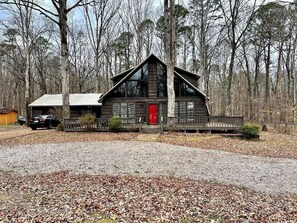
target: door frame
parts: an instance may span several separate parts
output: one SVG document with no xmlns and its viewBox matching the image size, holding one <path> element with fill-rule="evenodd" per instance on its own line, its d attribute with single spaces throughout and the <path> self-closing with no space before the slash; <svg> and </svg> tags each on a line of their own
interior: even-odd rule
<svg viewBox="0 0 297 223">
<path fill-rule="evenodd" d="M 147 105 L 147 124 L 150 125 L 158 125 L 159 123 L 159 103 L 153 102 L 148 102 Z M 150 105 L 156 105 L 156 124 L 151 124 L 150 121 L 150 111 L 149 109 Z"/>
</svg>

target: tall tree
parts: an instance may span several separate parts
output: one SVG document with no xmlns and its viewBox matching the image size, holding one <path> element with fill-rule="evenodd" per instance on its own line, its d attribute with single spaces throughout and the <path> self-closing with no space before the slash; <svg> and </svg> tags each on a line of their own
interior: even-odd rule
<svg viewBox="0 0 297 223">
<path fill-rule="evenodd" d="M 112 21 L 116 16 L 121 5 L 121 1 L 103 0 L 92 6 L 88 5 L 85 5 L 84 10 L 84 15 L 86 22 L 86 27 L 88 36 L 93 50 L 95 55 L 95 66 L 96 86 L 96 90 L 98 93 L 101 92 L 101 82 L 102 78 L 100 74 L 100 62 L 101 58 L 106 51 L 109 44 L 111 40 L 106 36 L 108 31 L 113 29 L 116 24 Z"/>
<path fill-rule="evenodd" d="M 168 111 L 167 123 L 171 126 L 174 125 L 175 121 L 175 102 L 174 79 L 174 69 L 176 58 L 176 33 L 175 10 L 175 1 L 173 0 L 164 0 L 164 10 L 165 32 L 166 40 L 165 47 L 166 54 L 167 70 L 167 85 L 168 103 L 167 107 Z"/>
<path fill-rule="evenodd" d="M 209 95 L 210 75 L 211 58 L 215 50 L 217 43 L 218 38 L 217 37 L 220 32 L 221 32 L 221 28 L 218 28 L 218 21 L 220 18 L 219 5 L 217 0 L 192 0 L 189 4 L 191 18 L 193 22 L 191 40 L 192 44 L 192 59 L 193 63 L 192 68 L 193 72 L 198 73 L 204 78 L 204 89 L 207 95 Z M 200 66 L 197 66 L 196 55 L 196 51 L 199 51 L 199 56 Z M 200 51 L 196 50 L 196 44 L 198 45 Z"/>
<path fill-rule="evenodd" d="M 236 54 L 238 48 L 242 42 L 242 39 L 255 15 L 256 10 L 258 6 L 258 0 L 249 1 L 251 0 L 219 0 L 220 6 L 223 16 L 225 23 L 227 31 L 227 36 L 231 49 L 229 67 L 228 73 L 227 88 L 227 114 L 233 114 L 232 101 L 232 87 L 234 71 L 235 64 Z M 262 5 L 266 0 L 261 0 Z"/>
<path fill-rule="evenodd" d="M 274 40 L 279 36 L 278 32 L 279 33 L 284 31 L 279 27 L 282 22 L 282 18 L 278 17 L 281 13 L 283 6 L 275 2 L 271 2 L 262 6 L 257 10 L 254 22 L 252 23 L 252 27 L 254 30 L 254 34 L 257 38 L 257 44 L 264 45 L 264 51 L 265 73 L 265 87 L 264 108 L 268 114 L 270 110 L 270 82 L 271 76 L 270 72 L 271 66 L 271 57 L 273 44 L 275 43 Z M 278 61 L 278 69 L 282 66 L 280 64 L 281 55 L 279 52 Z M 278 74 L 280 71 L 278 70 Z"/>
<path fill-rule="evenodd" d="M 88 1 L 88 3 L 83 4 L 83 0 L 77 0 L 70 6 L 67 5 L 67 0 L 50 0 L 56 12 L 53 12 L 50 10 L 37 3 L 26 0 L 19 0 L 18 2 L 10 0 L 2 0 L 0 3 L 5 4 L 10 4 L 22 6 L 26 6 L 30 3 L 29 7 L 39 12 L 46 17 L 58 25 L 60 34 L 61 55 L 61 59 L 62 71 L 61 69 L 62 77 L 62 90 L 63 114 L 63 118 L 66 119 L 70 117 L 69 94 L 69 61 L 68 38 L 67 40 L 68 32 L 68 28 L 67 23 L 68 15 L 71 11 L 80 6 L 87 4 L 91 4 L 95 1 Z"/>
</svg>

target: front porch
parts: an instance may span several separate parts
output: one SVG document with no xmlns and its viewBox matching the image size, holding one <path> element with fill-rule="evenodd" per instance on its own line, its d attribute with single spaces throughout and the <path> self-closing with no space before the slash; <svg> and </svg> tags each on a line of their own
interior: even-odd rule
<svg viewBox="0 0 297 223">
<path fill-rule="evenodd" d="M 167 119 L 163 118 L 159 124 L 160 125 L 148 125 L 142 121 L 144 117 L 126 118 L 122 118 L 122 124 L 121 131 L 128 131 L 143 132 L 144 128 L 146 130 L 154 129 L 161 132 L 164 131 L 222 131 L 222 132 L 229 131 L 238 131 L 243 124 L 244 120 L 242 116 L 179 116 L 176 121 L 176 125 L 172 126 L 167 125 Z M 79 123 L 78 119 L 68 119 L 64 120 L 64 130 L 68 132 L 78 131 L 76 132 L 87 131 L 105 132 L 109 131 L 108 125 L 109 119 L 105 117 L 101 117 L 96 119 L 95 123 L 87 126 L 83 125 Z"/>
</svg>

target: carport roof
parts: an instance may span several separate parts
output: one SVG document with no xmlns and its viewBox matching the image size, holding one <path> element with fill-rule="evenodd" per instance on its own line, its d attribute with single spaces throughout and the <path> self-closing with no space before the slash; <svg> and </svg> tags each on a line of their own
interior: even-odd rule
<svg viewBox="0 0 297 223">
<path fill-rule="evenodd" d="M 98 103 L 98 100 L 102 94 L 100 93 L 86 93 L 84 94 L 70 94 L 69 96 L 70 106 L 101 106 L 102 104 L 103 103 Z M 30 104 L 29 105 L 30 107 L 53 106 L 62 106 L 62 94 L 45 94 Z"/>
</svg>

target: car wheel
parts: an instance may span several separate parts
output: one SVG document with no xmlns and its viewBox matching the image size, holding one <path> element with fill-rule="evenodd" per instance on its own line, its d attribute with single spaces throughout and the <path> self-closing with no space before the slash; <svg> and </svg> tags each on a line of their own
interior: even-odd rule
<svg viewBox="0 0 297 223">
<path fill-rule="evenodd" d="M 52 124 L 50 123 L 47 127 L 47 129 L 49 129 L 53 128 Z"/>
<path fill-rule="evenodd" d="M 38 128 L 35 126 L 30 128 L 33 130 L 36 130 Z"/>
</svg>

